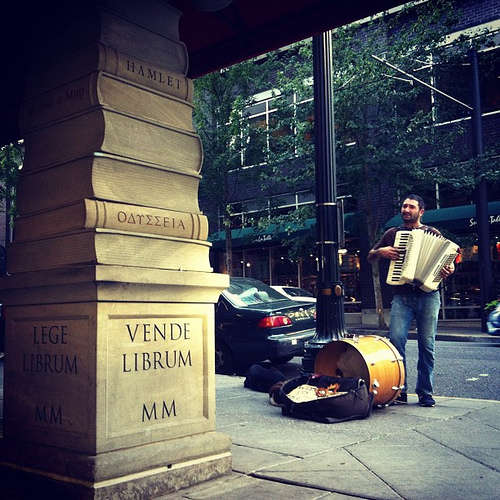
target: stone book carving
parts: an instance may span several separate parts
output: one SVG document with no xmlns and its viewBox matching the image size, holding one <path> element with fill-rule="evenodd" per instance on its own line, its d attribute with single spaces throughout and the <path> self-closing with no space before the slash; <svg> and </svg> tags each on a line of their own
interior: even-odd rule
<svg viewBox="0 0 500 500">
<path fill-rule="evenodd" d="M 199 213 L 191 213 L 118 203 L 90 199 L 86 199 L 82 202 L 26 217 L 21 217 L 15 221 L 16 242 L 35 240 L 56 235 L 96 228 L 110 229 L 191 239 L 206 240 L 208 236 L 208 222 L 207 217 Z"/>
<path fill-rule="evenodd" d="M 23 169 L 30 170 L 74 159 L 94 153 L 110 153 L 128 159 L 134 159 L 188 173 L 199 173 L 202 165 L 202 147 L 201 140 L 197 134 L 136 116 L 127 115 L 121 112 L 101 107 L 97 107 L 25 134 L 25 144 L 26 158 Z"/>
<path fill-rule="evenodd" d="M 172 68 L 159 65 L 117 50 L 102 44 L 96 43 L 54 64 L 41 67 L 31 72 L 26 83 L 26 99 L 30 100 L 47 92 L 70 83 L 94 72 L 104 72 L 150 89 L 165 93 L 189 102 L 193 101 L 193 81 L 181 73 L 175 72 Z"/>
<path fill-rule="evenodd" d="M 135 160 L 126 159 L 107 154 L 86 156 L 70 162 L 58 164 L 49 168 L 27 171 L 23 168 L 18 182 L 17 203 L 19 216 L 26 216 L 79 202 L 86 198 L 96 198 L 101 200 L 118 202 L 135 205 L 194 213 L 200 213 L 198 198 L 200 175 L 196 173 L 187 173 L 176 170 Z"/>
<path fill-rule="evenodd" d="M 101 9 L 82 14 L 75 23 L 69 23 L 47 37 L 44 43 L 34 45 L 33 53 L 36 66 L 32 66 L 35 72 L 49 64 L 73 57 L 75 53 L 80 51 L 93 44 L 99 43 L 113 47 L 119 51 L 138 58 L 144 57 L 144 47 L 148 47 L 148 59 L 151 63 L 171 70 L 181 74 L 186 75 L 188 68 L 188 53 L 185 44 L 178 39 L 178 28 L 170 29 L 168 25 L 154 25 L 149 23 L 147 28 L 140 26 L 124 17 L 108 9 Z M 137 2 L 137 9 L 142 9 L 142 2 Z"/>
<path fill-rule="evenodd" d="M 21 107 L 19 122 L 22 133 L 28 133 L 36 129 L 76 114 L 84 112 L 94 107 L 100 106 L 123 112 L 132 116 L 140 116 L 170 126 L 194 132 L 192 118 L 193 104 L 179 96 L 185 96 L 191 98 L 191 82 L 181 75 L 165 74 L 156 76 L 164 84 L 161 89 L 150 88 L 139 83 L 130 82 L 121 77 L 102 72 L 95 72 L 72 81 L 25 101 Z"/>
<path fill-rule="evenodd" d="M 212 272 L 209 261 L 209 251 L 211 244 L 205 241 L 198 240 L 103 229 L 95 229 L 82 232 L 25 242 L 13 242 L 8 249 L 8 272 L 13 275 L 19 273 L 86 265 L 117 265 L 129 267 L 191 271 Z"/>
</svg>

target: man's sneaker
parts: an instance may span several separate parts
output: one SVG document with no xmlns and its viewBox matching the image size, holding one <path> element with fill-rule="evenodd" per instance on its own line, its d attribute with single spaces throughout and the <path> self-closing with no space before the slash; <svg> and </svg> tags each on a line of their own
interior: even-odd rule
<svg viewBox="0 0 500 500">
<path fill-rule="evenodd" d="M 408 403 L 407 394 L 406 392 L 401 392 L 399 396 L 391 403 L 391 405 L 400 404 L 406 404 Z"/>
<path fill-rule="evenodd" d="M 435 406 L 435 401 L 432 396 L 433 395 L 423 394 L 424 395 L 419 395 L 419 402 L 420 406 L 427 407 L 431 407 Z"/>
</svg>

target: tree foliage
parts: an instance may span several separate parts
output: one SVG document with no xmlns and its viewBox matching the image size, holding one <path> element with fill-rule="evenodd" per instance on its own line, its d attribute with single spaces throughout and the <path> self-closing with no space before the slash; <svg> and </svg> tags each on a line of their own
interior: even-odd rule
<svg viewBox="0 0 500 500">
<path fill-rule="evenodd" d="M 12 219 L 17 215 L 16 194 L 16 189 L 19 173 L 24 157 L 24 149 L 20 143 L 6 145 L 0 149 L 0 199 L 4 202 L 8 217 Z"/>
<path fill-rule="evenodd" d="M 387 201 L 396 207 L 401 193 L 412 191 L 427 193 L 437 183 L 471 193 L 478 181 L 478 174 L 492 182 L 498 180 L 498 169 L 493 162 L 499 151 L 491 150 L 483 158 L 471 160 L 462 141 L 457 140 L 468 126 L 468 122 L 436 127 L 436 123 L 445 121 L 461 107 L 461 116 L 468 116 L 469 110 L 451 100 L 454 91 L 465 85 L 469 97 L 469 81 L 460 81 L 449 96 L 437 93 L 442 82 L 441 76 L 452 68 L 463 67 L 470 47 L 485 47 L 488 42 L 487 32 L 474 34 L 474 38 L 460 37 L 449 43 L 445 40 L 457 21 L 457 13 L 449 0 L 434 0 L 429 2 L 408 3 L 401 12 L 377 16 L 370 21 L 341 27 L 333 32 L 333 57 L 334 99 L 338 183 L 343 194 L 353 195 L 360 202 L 359 207 L 366 215 L 371 244 L 378 240 Z M 268 154 L 270 182 L 286 184 L 293 189 L 303 184 L 303 178 L 314 179 L 313 141 L 304 139 L 313 134 L 311 121 L 312 103 L 308 114 L 294 112 L 291 96 L 312 96 L 312 50 L 310 40 L 294 46 L 278 68 L 276 86 L 283 98 L 277 110 L 273 133 L 288 129 L 295 133 L 283 136 L 283 145 L 276 153 Z M 300 169 L 290 169 L 290 163 L 300 165 Z M 397 68 L 390 68 L 384 61 Z"/>
<path fill-rule="evenodd" d="M 428 167 L 450 161 L 454 153 L 453 133 L 442 132 L 433 126 L 436 110 L 431 107 L 430 90 L 384 64 L 380 59 L 422 80 L 430 82 L 432 69 L 430 63 L 445 57 L 446 52 L 440 45 L 453 21 L 445 2 L 437 1 L 424 3 L 413 8 L 412 18 L 405 9 L 397 15 L 384 16 L 373 21 L 370 26 L 352 25 L 336 30 L 334 37 L 335 115 L 337 127 L 337 148 L 339 175 L 351 194 L 362 200 L 360 207 L 366 214 L 370 243 L 374 244 L 385 221 L 381 218 L 387 201 L 395 203 L 400 193 L 422 190 L 434 185 L 435 170 Z"/>
<path fill-rule="evenodd" d="M 252 182 L 252 171 L 242 169 L 242 156 L 251 134 L 249 125 L 244 116 L 244 109 L 253 102 L 253 95 L 260 90 L 263 82 L 267 82 L 267 61 L 250 60 L 232 66 L 223 70 L 205 75 L 195 80 L 194 116 L 193 116 L 195 127 L 202 140 L 204 147 L 203 179 L 200 185 L 200 194 L 211 206 L 213 211 L 222 217 L 224 229 L 226 233 L 226 266 L 228 274 L 232 274 L 232 254 L 231 231 L 233 224 L 234 209 L 232 203 L 239 199 L 241 184 Z"/>
</svg>

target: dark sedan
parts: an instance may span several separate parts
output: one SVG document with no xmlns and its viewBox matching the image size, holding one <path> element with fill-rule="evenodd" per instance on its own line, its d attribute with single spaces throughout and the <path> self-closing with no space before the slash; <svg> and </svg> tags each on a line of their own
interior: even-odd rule
<svg viewBox="0 0 500 500">
<path fill-rule="evenodd" d="M 245 369 L 253 363 L 269 360 L 275 363 L 284 363 L 303 353 L 304 343 L 315 335 L 315 320 L 316 308 L 315 304 L 300 303 L 290 300 L 263 282 L 250 278 L 230 277 L 230 287 L 223 291 L 216 305 L 215 325 L 216 325 L 215 340 L 216 372 L 228 374 L 235 373 L 243 373 Z"/>
</svg>

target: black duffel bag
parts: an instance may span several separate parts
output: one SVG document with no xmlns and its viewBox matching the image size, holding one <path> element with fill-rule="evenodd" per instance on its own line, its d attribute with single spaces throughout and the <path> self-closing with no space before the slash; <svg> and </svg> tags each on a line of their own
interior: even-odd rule
<svg viewBox="0 0 500 500">
<path fill-rule="evenodd" d="M 285 382 L 279 391 L 279 395 L 276 395 L 279 400 L 283 415 L 323 423 L 335 423 L 355 419 L 364 419 L 371 415 L 373 400 L 373 395 L 369 391 L 363 379 L 354 377 L 334 377 L 322 375 L 305 375 Z M 302 401 L 307 394 L 311 396 L 311 400 Z"/>
</svg>

